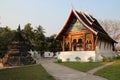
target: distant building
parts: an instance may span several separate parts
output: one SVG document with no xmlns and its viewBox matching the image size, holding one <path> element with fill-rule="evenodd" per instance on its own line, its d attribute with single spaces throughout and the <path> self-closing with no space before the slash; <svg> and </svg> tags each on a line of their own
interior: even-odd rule
<svg viewBox="0 0 120 80">
<path fill-rule="evenodd" d="M 64 61 L 68 60 L 66 59 L 71 59 L 69 60 L 74 61 L 75 59 L 75 57 L 80 57 L 81 61 L 88 61 L 88 58 L 92 58 L 94 61 L 98 61 L 102 59 L 102 57 L 110 57 L 114 56 L 114 52 L 113 54 L 114 48 L 114 44 L 117 43 L 117 42 L 110 37 L 98 22 L 95 18 L 90 15 L 85 13 L 82 11 L 79 12 L 74 9 L 72 9 L 68 18 L 63 28 L 57 36 L 56 39 L 61 41 L 62 51 L 58 57 Z"/>
</svg>

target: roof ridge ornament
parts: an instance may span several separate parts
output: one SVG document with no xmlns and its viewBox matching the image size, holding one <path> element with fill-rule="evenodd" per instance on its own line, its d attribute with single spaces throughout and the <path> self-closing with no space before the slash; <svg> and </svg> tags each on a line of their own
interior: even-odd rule
<svg viewBox="0 0 120 80">
<path fill-rule="evenodd" d="M 17 31 L 20 32 L 21 30 L 20 25 L 19 23 Z"/>
<path fill-rule="evenodd" d="M 71 2 L 72 10 L 75 9 L 73 4 Z"/>
<path fill-rule="evenodd" d="M 82 8 L 81 10 L 80 8 L 80 12 L 83 12 Z"/>
</svg>

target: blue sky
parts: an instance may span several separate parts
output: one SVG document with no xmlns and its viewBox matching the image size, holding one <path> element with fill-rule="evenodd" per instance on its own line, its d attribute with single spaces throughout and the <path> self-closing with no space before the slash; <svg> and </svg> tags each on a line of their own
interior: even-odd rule
<svg viewBox="0 0 120 80">
<path fill-rule="evenodd" d="M 41 25 L 45 30 L 45 35 L 49 36 L 53 34 L 58 34 L 62 28 L 69 14 L 71 9 L 72 9 L 72 5 L 78 12 L 81 8 L 84 12 L 86 12 L 90 14 L 99 20 L 109 19 L 116 20 L 114 19 L 120 20 L 120 0 L 0 0 L 0 26 L 2 26 L 2 27 L 7 25 L 8 26 L 12 29 L 16 29 L 19 24 L 21 25 L 21 28 L 23 28 L 25 24 L 30 23 L 31 23 L 33 28 L 36 28 L 36 26 Z"/>
</svg>

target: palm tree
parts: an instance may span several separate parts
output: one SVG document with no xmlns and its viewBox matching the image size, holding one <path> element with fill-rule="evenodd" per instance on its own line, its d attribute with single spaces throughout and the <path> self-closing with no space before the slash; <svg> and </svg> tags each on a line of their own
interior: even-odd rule
<svg viewBox="0 0 120 80">
<path fill-rule="evenodd" d="M 34 30 L 35 35 L 34 38 L 35 36 L 34 41 L 34 46 L 36 50 L 40 51 L 40 52 L 43 57 L 43 54 L 45 50 L 46 46 L 45 37 L 44 32 L 45 34 L 43 27 L 39 25 L 36 30 Z"/>
</svg>

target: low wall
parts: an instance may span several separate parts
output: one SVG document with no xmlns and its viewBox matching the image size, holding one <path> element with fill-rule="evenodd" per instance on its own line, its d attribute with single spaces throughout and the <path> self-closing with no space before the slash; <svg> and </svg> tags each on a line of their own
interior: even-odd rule
<svg viewBox="0 0 120 80">
<path fill-rule="evenodd" d="M 60 52 L 56 52 L 55 55 L 56 56 L 52 56 L 55 54 L 52 52 L 45 52 L 44 55 L 44 57 L 50 57 L 48 58 L 55 57 L 55 58 L 58 57 L 59 53 Z"/>
<path fill-rule="evenodd" d="M 54 54 L 51 52 L 45 52 L 44 55 L 44 57 L 53 57 Z"/>
<path fill-rule="evenodd" d="M 76 61 L 76 59 L 74 58 L 79 57 L 80 59 L 80 61 L 84 62 L 88 62 L 90 57 L 91 58 L 92 58 L 93 61 L 95 61 L 95 51 L 68 51 L 64 52 L 60 52 L 59 57 L 58 55 L 58 59 L 62 59 L 63 62 L 68 60 L 69 58 L 69 61 Z"/>
</svg>

